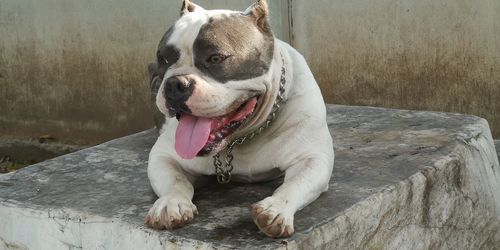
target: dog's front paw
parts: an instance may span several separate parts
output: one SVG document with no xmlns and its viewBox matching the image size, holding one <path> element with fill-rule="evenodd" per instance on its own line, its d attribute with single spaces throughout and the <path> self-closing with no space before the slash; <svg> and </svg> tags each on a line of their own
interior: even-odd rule
<svg viewBox="0 0 500 250">
<path fill-rule="evenodd" d="M 253 219 L 258 228 L 269 237 L 276 238 L 285 237 L 289 237 L 294 233 L 293 220 L 293 213 L 290 213 L 287 209 L 286 203 L 278 200 L 272 197 L 269 197 L 257 203 L 256 203 L 251 206 L 251 211 Z"/>
<path fill-rule="evenodd" d="M 197 208 L 189 199 L 173 197 L 161 197 L 155 202 L 153 206 L 149 211 L 147 217 L 146 215 L 145 223 L 151 227 L 157 229 L 174 229 L 182 227 L 189 223 L 193 220 L 194 216 L 198 214 Z"/>
</svg>

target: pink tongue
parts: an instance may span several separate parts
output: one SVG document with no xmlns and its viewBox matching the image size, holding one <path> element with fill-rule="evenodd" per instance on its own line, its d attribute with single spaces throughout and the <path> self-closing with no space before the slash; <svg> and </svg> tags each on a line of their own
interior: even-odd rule
<svg viewBox="0 0 500 250">
<path fill-rule="evenodd" d="M 175 146 L 176 151 L 179 156 L 185 159 L 193 159 L 205 145 L 207 142 L 209 137 L 212 121 L 212 119 L 192 116 L 186 114 L 182 114 L 179 120 L 179 124 L 176 131 Z"/>
</svg>

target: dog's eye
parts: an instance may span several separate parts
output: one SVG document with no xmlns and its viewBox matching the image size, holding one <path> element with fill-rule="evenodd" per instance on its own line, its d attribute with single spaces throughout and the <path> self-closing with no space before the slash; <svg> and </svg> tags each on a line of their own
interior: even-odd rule
<svg viewBox="0 0 500 250">
<path fill-rule="evenodd" d="M 171 46 L 167 46 L 165 47 L 161 47 L 157 52 L 157 60 L 159 65 L 164 66 L 170 66 L 174 64 L 178 61 L 180 56 L 180 51 L 176 48 Z"/>
<path fill-rule="evenodd" d="M 223 55 L 219 54 L 214 54 L 209 57 L 207 61 L 208 61 L 208 63 L 214 64 L 218 64 L 222 63 L 226 58 L 227 60 L 227 57 Z"/>
<path fill-rule="evenodd" d="M 160 57 L 159 56 L 158 60 L 160 64 L 166 64 L 168 65 L 170 63 L 168 59 L 166 58 L 168 57 L 162 57 L 164 56 Z"/>
</svg>

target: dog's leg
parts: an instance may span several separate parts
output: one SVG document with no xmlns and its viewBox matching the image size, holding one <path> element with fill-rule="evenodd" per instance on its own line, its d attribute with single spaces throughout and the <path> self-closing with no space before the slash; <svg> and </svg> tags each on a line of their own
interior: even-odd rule
<svg viewBox="0 0 500 250">
<path fill-rule="evenodd" d="M 191 201 L 193 196 L 194 190 L 192 183 L 195 179 L 183 171 L 177 162 L 155 150 L 156 144 L 150 154 L 148 169 L 148 175 L 154 191 L 159 197 L 149 211 L 145 221 L 147 225 L 157 229 L 172 229 L 179 228 L 191 222 L 198 213 L 196 206 Z"/>
<path fill-rule="evenodd" d="M 267 236 L 275 238 L 280 237 L 287 237 L 293 234 L 294 230 L 293 223 L 294 215 L 296 211 L 304 207 L 316 199 L 320 194 L 328 189 L 328 184 L 333 166 L 333 162 L 326 159 L 316 158 L 309 158 L 299 162 L 286 170 L 284 183 L 274 192 L 272 196 L 268 197 L 263 200 L 252 205 L 251 209 L 253 220 L 262 232 L 264 232 Z"/>
</svg>

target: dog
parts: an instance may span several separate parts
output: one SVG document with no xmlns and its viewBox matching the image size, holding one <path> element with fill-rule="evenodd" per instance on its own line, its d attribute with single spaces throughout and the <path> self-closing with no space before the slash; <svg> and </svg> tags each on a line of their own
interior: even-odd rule
<svg viewBox="0 0 500 250">
<path fill-rule="evenodd" d="M 207 10 L 187 0 L 183 0 L 181 16 L 161 39 L 157 52 L 157 62 L 150 65 L 153 99 L 159 111 L 155 115 L 160 134 L 150 153 L 148 165 L 148 176 L 152 187 L 158 198 L 144 219 L 147 225 L 156 229 L 176 229 L 190 223 L 198 213 L 197 208 L 192 201 L 194 191 L 193 182 L 201 175 L 214 175 L 221 184 L 231 181 L 256 182 L 269 180 L 284 176 L 284 182 L 272 195 L 250 206 L 251 215 L 258 228 L 270 238 L 288 237 L 294 233 L 294 213 L 318 198 L 327 189 L 334 163 L 333 143 L 326 121 L 326 109 L 321 92 L 303 56 L 286 43 L 275 38 L 270 28 L 268 6 L 265 0 L 259 0 L 243 12 L 227 10 Z"/>
</svg>

